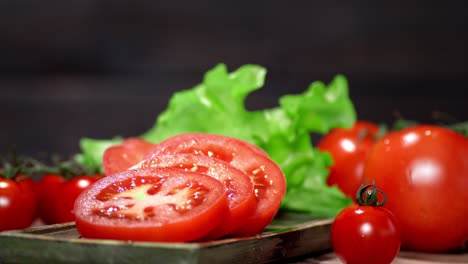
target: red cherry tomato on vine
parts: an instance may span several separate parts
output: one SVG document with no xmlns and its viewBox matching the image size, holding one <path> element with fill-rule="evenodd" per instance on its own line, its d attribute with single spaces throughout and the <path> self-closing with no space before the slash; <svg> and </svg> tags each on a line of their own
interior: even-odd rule
<svg viewBox="0 0 468 264">
<path fill-rule="evenodd" d="M 54 174 L 47 174 L 42 176 L 38 183 L 39 209 L 39 216 L 45 224 L 52 224 L 59 223 L 56 216 L 55 203 L 59 198 L 58 191 L 61 185 L 66 181 L 62 175 Z"/>
<path fill-rule="evenodd" d="M 29 176 L 22 174 L 20 174 L 16 176 L 15 175 L 14 179 L 20 187 L 23 192 L 30 193 L 36 193 L 38 187 L 36 182 Z"/>
<path fill-rule="evenodd" d="M 31 178 L 19 175 L 12 179 L 0 178 L 0 231 L 16 229 L 23 229 L 29 227 L 33 223 L 37 216 L 37 196 L 35 190 L 35 183 Z"/>
<path fill-rule="evenodd" d="M 402 248 L 414 250 L 438 252 L 462 248 L 468 239 L 468 138 L 456 132 L 437 126 L 418 125 L 399 131 L 389 133 L 378 141 L 374 146 L 366 162 L 364 170 L 364 177 L 375 181 L 378 186 L 387 194 L 388 200 L 385 206 L 395 214 L 400 222 L 402 230 Z"/>
<path fill-rule="evenodd" d="M 351 198 L 354 198 L 355 193 L 363 181 L 362 173 L 365 161 L 373 145 L 376 141 L 377 136 L 379 132 L 379 128 L 375 123 L 364 121 L 357 121 L 350 129 L 338 128 L 332 130 L 327 134 L 321 138 L 317 145 L 318 150 L 327 152 L 332 156 L 333 164 L 330 168 L 330 172 L 326 183 L 330 186 L 336 185 L 344 194 Z"/>
<path fill-rule="evenodd" d="M 55 223 L 61 223 L 74 221 L 75 217 L 73 211 L 74 202 L 79 195 L 85 190 L 102 177 L 98 176 L 78 176 L 66 181 L 59 187 L 57 191 L 57 195 L 55 201 L 51 201 L 54 205 L 55 214 L 56 219 Z"/>
<path fill-rule="evenodd" d="M 38 196 L 38 187 L 36 182 L 29 176 L 22 174 L 15 176 L 15 180 L 23 194 L 23 198 L 22 206 L 24 206 L 26 211 L 31 213 L 30 217 L 26 217 L 18 221 L 24 221 L 22 225 L 28 225 L 28 227 L 37 219 L 38 215 L 38 203 L 39 205 Z"/>
<path fill-rule="evenodd" d="M 372 191 L 368 192 L 367 188 L 373 185 L 367 185 L 358 190 L 366 193 L 365 200 L 357 199 L 358 203 L 349 206 L 342 210 L 336 217 L 332 225 L 331 234 L 332 247 L 339 259 L 348 264 L 390 264 L 400 251 L 400 230 L 398 220 L 391 212 L 377 203 L 377 189 L 373 186 Z"/>
</svg>

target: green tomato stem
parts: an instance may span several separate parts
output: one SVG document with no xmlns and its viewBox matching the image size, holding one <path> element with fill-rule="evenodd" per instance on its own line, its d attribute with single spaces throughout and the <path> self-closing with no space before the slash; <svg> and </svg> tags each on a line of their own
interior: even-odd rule
<svg viewBox="0 0 468 264">
<path fill-rule="evenodd" d="M 366 185 L 362 184 L 356 193 L 356 200 L 359 205 L 368 206 L 383 206 L 386 202 L 386 195 L 382 190 L 378 189 L 374 181 L 370 184 Z M 382 194 L 383 200 L 379 201 L 378 193 Z"/>
</svg>

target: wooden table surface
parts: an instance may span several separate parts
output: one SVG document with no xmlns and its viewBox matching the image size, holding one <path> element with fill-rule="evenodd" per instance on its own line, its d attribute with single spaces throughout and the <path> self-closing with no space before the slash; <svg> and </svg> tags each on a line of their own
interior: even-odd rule
<svg viewBox="0 0 468 264">
<path fill-rule="evenodd" d="M 397 257 L 392 263 L 393 264 L 455 264 L 468 263 L 468 253 L 454 254 L 434 254 L 414 252 L 401 251 Z M 331 264 L 338 264 L 342 263 L 336 256 L 334 253 L 327 253 L 317 257 L 309 257 L 304 259 L 291 262 L 291 264 Z"/>
<path fill-rule="evenodd" d="M 453 264 L 468 263 L 468 250 L 462 253 L 456 254 L 433 254 L 416 252 L 402 251 L 401 250 L 397 258 L 391 263 L 396 264 Z M 333 252 L 326 251 L 325 253 L 320 254 L 312 256 L 303 256 L 297 257 L 293 259 L 289 259 L 281 262 L 281 263 L 296 264 L 319 264 L 323 263 L 332 264 L 337 264 L 342 263 L 336 256 Z M 43 223 L 39 222 L 35 222 L 33 226 L 40 229 Z M 326 232 L 326 230 L 322 229 L 317 229 L 317 232 Z M 304 242 L 311 243 L 315 240 L 309 240 L 305 239 Z M 321 239 L 314 242 L 319 243 L 323 242 Z M 316 248 L 320 247 L 315 246 Z M 304 237 L 304 233 L 302 233 Z"/>
</svg>

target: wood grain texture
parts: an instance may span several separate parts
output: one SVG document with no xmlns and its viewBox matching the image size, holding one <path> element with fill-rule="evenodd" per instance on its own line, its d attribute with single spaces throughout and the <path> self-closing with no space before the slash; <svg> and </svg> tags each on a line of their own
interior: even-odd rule
<svg viewBox="0 0 468 264">
<path fill-rule="evenodd" d="M 0 233 L 0 263 L 128 263 L 186 263 L 190 264 L 207 263 L 238 263 L 243 264 L 256 263 L 324 264 L 337 264 L 342 263 L 332 251 L 329 236 L 332 219 L 318 219 L 308 215 L 293 213 L 280 213 L 270 226 L 261 235 L 242 239 L 226 239 L 201 243 L 156 243 L 82 239 L 72 223 L 32 227 L 26 230 L 12 231 Z M 417 252 L 401 251 L 392 264 L 455 264 L 468 263 L 468 251 L 457 254 L 433 254 Z"/>
<path fill-rule="evenodd" d="M 295 214 L 280 214 L 270 226 L 262 233 L 256 236 L 242 239 L 233 238 L 201 243 L 157 243 L 83 239 L 78 234 L 73 223 L 61 224 L 36 227 L 20 231 L 12 231 L 1 233 L 0 238 L 0 263 L 137 263 L 187 263 L 191 264 L 206 263 L 261 263 L 276 262 L 309 254 L 324 252 L 331 249 L 329 235 L 332 219 L 317 219 L 310 216 Z"/>
</svg>

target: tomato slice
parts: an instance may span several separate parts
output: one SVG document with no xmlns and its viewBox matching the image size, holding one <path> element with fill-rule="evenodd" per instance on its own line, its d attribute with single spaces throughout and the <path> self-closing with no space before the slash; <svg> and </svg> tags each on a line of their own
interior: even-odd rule
<svg viewBox="0 0 468 264">
<path fill-rule="evenodd" d="M 121 172 L 128 169 L 142 160 L 146 153 L 153 148 L 154 144 L 143 139 L 139 138 L 129 138 L 125 140 L 120 144 L 112 146 L 106 149 L 103 154 L 103 161 L 102 163 L 105 176 L 106 175 L 110 175 L 116 173 Z"/>
<path fill-rule="evenodd" d="M 223 183 L 209 176 L 200 173 L 164 168 L 149 168 L 151 169 L 129 170 L 103 178 L 82 193 L 77 199 L 74 206 L 77 230 L 83 237 L 92 238 L 142 241 L 183 242 L 197 240 L 218 226 L 224 218 L 228 210 L 227 192 Z"/>
<path fill-rule="evenodd" d="M 248 175 L 254 185 L 254 193 L 257 199 L 257 207 L 253 215 L 239 228 L 230 233 L 236 236 L 246 236 L 258 234 L 271 222 L 279 209 L 286 190 L 286 184 L 285 177 L 280 167 L 255 145 L 238 139 L 226 136 L 206 133 L 186 133 L 174 136 L 159 143 L 145 156 L 144 160 L 150 160 L 155 158 L 160 155 L 167 154 L 189 153 L 207 156 L 225 161 Z"/>
<path fill-rule="evenodd" d="M 227 195 L 229 202 L 229 211 L 228 215 L 221 225 L 204 237 L 204 240 L 212 240 L 229 234 L 240 227 L 245 224 L 247 220 L 255 211 L 257 204 L 256 198 L 254 194 L 254 187 L 248 176 L 240 170 L 221 160 L 211 158 L 207 156 L 190 154 L 167 154 L 165 155 L 159 155 L 149 160 L 145 160 L 138 165 L 139 168 L 158 167 L 166 167 L 203 173 L 219 180 L 225 184 L 228 193 Z"/>
</svg>

